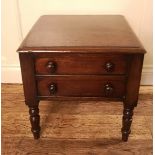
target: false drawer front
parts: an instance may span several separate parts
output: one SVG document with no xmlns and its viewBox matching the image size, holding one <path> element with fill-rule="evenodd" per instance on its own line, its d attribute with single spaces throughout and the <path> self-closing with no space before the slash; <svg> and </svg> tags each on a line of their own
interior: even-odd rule
<svg viewBox="0 0 155 155">
<path fill-rule="evenodd" d="M 110 74 L 125 74 L 128 60 L 127 62 L 128 57 L 122 54 L 112 55 L 114 54 L 109 55 L 109 54 L 64 54 L 57 54 L 49 53 L 51 54 L 45 57 L 39 57 L 35 58 L 35 62 L 36 74 L 39 75 L 46 75 L 44 74 L 51 75 L 63 75 L 67 74 L 72 75 L 90 75 L 97 74 L 95 75 Z"/>
<path fill-rule="evenodd" d="M 79 97 L 99 97 L 118 98 L 122 98 L 125 92 L 125 78 L 122 76 L 49 76 L 47 77 L 37 77 L 38 95 L 39 96 L 51 96 L 51 97 L 56 96 L 60 96 Z"/>
</svg>

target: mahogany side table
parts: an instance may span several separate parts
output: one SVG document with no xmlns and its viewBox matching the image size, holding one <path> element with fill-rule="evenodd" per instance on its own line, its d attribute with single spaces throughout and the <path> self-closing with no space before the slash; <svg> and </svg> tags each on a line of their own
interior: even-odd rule
<svg viewBox="0 0 155 155">
<path fill-rule="evenodd" d="M 39 101 L 44 100 L 76 100 L 102 100 L 109 100 L 122 101 L 124 109 L 123 111 L 122 126 L 122 140 L 127 142 L 130 131 L 130 127 L 132 122 L 133 110 L 137 105 L 142 68 L 144 54 L 145 50 L 138 40 L 123 16 L 117 15 L 45 15 L 40 17 L 20 46 L 18 50 L 19 54 L 25 98 L 26 105 L 29 107 L 30 120 L 32 128 L 31 129 L 35 139 L 40 138 L 40 130 Z"/>
</svg>

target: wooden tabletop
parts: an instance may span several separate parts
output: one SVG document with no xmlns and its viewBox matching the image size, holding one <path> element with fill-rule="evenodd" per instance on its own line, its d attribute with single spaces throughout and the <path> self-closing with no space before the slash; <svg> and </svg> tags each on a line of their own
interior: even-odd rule
<svg viewBox="0 0 155 155">
<path fill-rule="evenodd" d="M 59 50 L 67 51 L 72 50 L 74 51 L 82 49 L 82 50 L 87 49 L 95 50 L 114 49 L 121 49 L 119 50 L 126 49 L 142 53 L 146 52 L 143 49 L 143 48 L 135 35 L 132 30 L 123 16 L 117 15 L 45 15 L 41 16 L 22 43 L 17 51 L 27 51 L 29 50 L 36 51 L 56 50 L 61 51 Z"/>
</svg>

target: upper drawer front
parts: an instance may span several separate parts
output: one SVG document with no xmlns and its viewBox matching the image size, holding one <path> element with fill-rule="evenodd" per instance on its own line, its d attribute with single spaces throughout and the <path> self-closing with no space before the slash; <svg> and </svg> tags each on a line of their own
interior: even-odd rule
<svg viewBox="0 0 155 155">
<path fill-rule="evenodd" d="M 122 98 L 125 93 L 125 77 L 123 76 L 54 76 L 40 77 L 42 76 L 38 77 L 37 76 L 38 95 L 40 96 L 53 97 L 61 96 L 80 97 L 98 97 L 117 98 Z"/>
<path fill-rule="evenodd" d="M 52 53 L 47 57 L 39 57 L 35 59 L 36 74 L 40 74 L 41 75 L 45 74 L 52 75 L 56 74 L 59 75 L 68 74 L 73 75 L 84 74 L 82 75 L 97 74 L 125 74 L 126 69 L 127 65 L 127 57 L 124 55 L 118 55 L 94 54 L 66 54 L 68 55 L 62 54 L 52 54 Z"/>
</svg>

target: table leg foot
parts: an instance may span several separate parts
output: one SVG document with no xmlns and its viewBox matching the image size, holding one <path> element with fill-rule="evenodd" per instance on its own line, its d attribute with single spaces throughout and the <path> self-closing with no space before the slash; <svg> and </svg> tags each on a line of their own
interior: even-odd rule
<svg viewBox="0 0 155 155">
<path fill-rule="evenodd" d="M 131 133 L 130 127 L 131 127 L 133 113 L 133 109 L 135 108 L 131 107 L 133 108 L 125 107 L 123 112 L 122 125 L 122 131 L 121 129 L 122 133 L 122 140 L 124 141 L 128 141 L 129 134 Z"/>
<path fill-rule="evenodd" d="M 39 139 L 40 137 L 40 128 L 41 130 L 40 125 L 40 121 L 39 110 L 38 106 L 34 106 L 36 107 L 29 107 L 30 120 L 31 124 L 31 130 L 33 134 L 34 138 L 35 139 Z"/>
<path fill-rule="evenodd" d="M 128 136 L 129 138 L 130 131 L 128 132 L 122 131 L 122 140 L 125 142 L 129 141 L 128 140 Z"/>
</svg>

